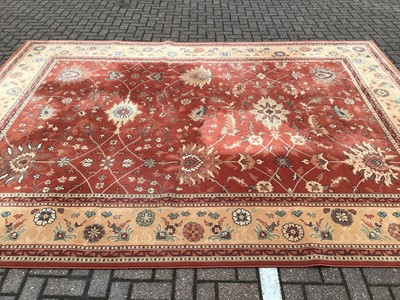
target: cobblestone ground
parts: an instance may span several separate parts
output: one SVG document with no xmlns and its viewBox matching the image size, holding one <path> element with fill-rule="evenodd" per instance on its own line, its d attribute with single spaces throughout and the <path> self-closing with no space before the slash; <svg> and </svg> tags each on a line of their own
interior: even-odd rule
<svg viewBox="0 0 400 300">
<path fill-rule="evenodd" d="M 1 0 L 0 5 L 0 61 L 1 65 L 26 39 L 119 40 L 160 41 L 166 40 L 183 41 L 258 41 L 297 40 L 374 40 L 398 68 L 400 68 L 400 2 L 396 0 L 174 0 L 18 0 Z M 205 299 L 261 299 L 260 281 L 257 269 L 245 269 L 103 270 L 44 270 L 9 269 L 0 271 L 0 299 Z M 283 299 L 375 299 L 400 299 L 400 269 L 336 268 L 315 268 L 279 269 Z"/>
</svg>

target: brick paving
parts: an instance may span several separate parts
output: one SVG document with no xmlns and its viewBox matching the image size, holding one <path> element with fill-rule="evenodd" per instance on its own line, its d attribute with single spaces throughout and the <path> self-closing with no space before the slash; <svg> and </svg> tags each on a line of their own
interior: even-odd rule
<svg viewBox="0 0 400 300">
<path fill-rule="evenodd" d="M 257 270 L 252 268 L 245 268 L 241 269 L 198 269 L 116 270 L 52 270 L 4 269 L 0 270 L 0 299 L 114 299 L 171 299 L 190 300 L 195 298 L 200 299 L 260 299 L 260 288 Z"/>
<path fill-rule="evenodd" d="M 377 299 L 387 300 L 391 299 L 396 300 L 400 299 L 400 269 L 396 268 L 340 268 L 312 267 L 314 268 L 280 269 L 279 271 L 281 286 L 284 299 L 296 300 L 299 299 L 326 299 L 379 300 Z"/>
<path fill-rule="evenodd" d="M 395 0 L 238 0 L 20 0 L 1 0 L 0 5 L 0 65 L 27 39 L 120 40 L 161 41 L 165 40 L 182 41 L 267 41 L 290 40 L 374 40 L 398 68 L 400 67 L 400 2 Z M 2 269 L 0 273 L 0 299 L 200 299 L 261 299 L 260 281 L 257 269 L 233 269 L 115 270 L 54 270 Z M 279 273 L 283 298 L 288 300 L 303 299 L 363 299 L 379 300 L 400 299 L 400 269 L 338 268 L 315 267 L 313 268 L 279 269 Z"/>
</svg>

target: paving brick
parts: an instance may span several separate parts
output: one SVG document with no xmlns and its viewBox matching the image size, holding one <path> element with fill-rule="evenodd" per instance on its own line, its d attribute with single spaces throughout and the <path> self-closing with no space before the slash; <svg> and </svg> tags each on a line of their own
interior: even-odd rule
<svg viewBox="0 0 400 300">
<path fill-rule="evenodd" d="M 20 288 L 22 282 L 27 273 L 27 270 L 23 269 L 10 269 L 8 272 L 2 287 L 1 291 L 4 293 L 17 293 Z"/>
<path fill-rule="evenodd" d="M 173 270 L 171 269 L 157 269 L 155 272 L 155 279 L 158 280 L 172 280 L 173 276 Z"/>
<path fill-rule="evenodd" d="M 194 270 L 192 269 L 178 269 L 176 272 L 175 294 L 176 299 L 179 300 L 188 300 L 193 299 L 193 290 Z"/>
<path fill-rule="evenodd" d="M 343 281 L 340 271 L 338 268 L 336 268 L 320 267 L 323 278 L 323 281 L 326 283 L 342 283 Z"/>
<path fill-rule="evenodd" d="M 45 280 L 44 278 L 32 277 L 31 277 L 26 280 L 22 292 L 19 298 L 17 299 L 22 300 L 26 300 L 39 299 L 39 295 Z"/>
<path fill-rule="evenodd" d="M 112 283 L 109 296 L 109 299 L 116 299 L 121 300 L 128 299 L 129 295 L 129 289 L 130 283 L 128 282 L 118 282 L 118 281 Z"/>
<path fill-rule="evenodd" d="M 197 285 L 197 289 L 196 293 L 197 299 L 206 300 L 212 300 L 216 299 L 215 288 L 215 284 L 213 283 L 198 283 Z"/>
<path fill-rule="evenodd" d="M 259 292 L 257 284 L 233 283 L 219 283 L 218 286 L 218 290 L 219 300 L 243 299 L 250 299 L 255 300 L 260 298 Z"/>
<path fill-rule="evenodd" d="M 291 300 L 301 300 L 305 299 L 304 292 L 303 294 L 303 289 L 302 285 L 298 284 L 283 284 L 282 287 L 283 295 L 284 299 Z"/>
<path fill-rule="evenodd" d="M 395 284 L 400 285 L 400 269 L 390 268 L 364 268 L 363 271 L 368 283 L 373 284 Z"/>
<path fill-rule="evenodd" d="M 138 282 L 132 284 L 132 288 L 131 299 L 155 300 L 162 299 L 171 299 L 172 291 L 172 283 L 156 282 Z"/>
<path fill-rule="evenodd" d="M 358 268 L 342 268 L 342 271 L 344 275 L 346 282 L 352 283 L 347 285 L 349 290 L 350 295 L 353 300 L 367 300 L 372 298 L 369 296 L 366 284 L 363 279 L 362 276 L 361 270 Z"/>
<path fill-rule="evenodd" d="M 288 268 L 284 268 L 280 269 L 280 278 L 282 282 L 322 282 L 322 281 L 318 268 L 312 267 L 314 268 L 294 268 L 296 269 Z"/>
<path fill-rule="evenodd" d="M 236 271 L 238 271 L 238 279 L 241 281 L 257 281 L 257 269 L 251 268 L 240 268 Z"/>
<path fill-rule="evenodd" d="M 105 297 L 106 295 L 109 283 L 111 272 L 110 270 L 95 270 L 92 275 L 90 284 L 88 292 L 88 295 L 92 297 Z"/>
<path fill-rule="evenodd" d="M 31 275 L 36 275 L 53 276 L 67 276 L 69 272 L 69 270 L 65 269 L 33 269 L 28 273 Z"/>
<path fill-rule="evenodd" d="M 400 300 L 400 287 L 393 287 L 389 288 L 391 289 L 393 296 L 394 294 L 395 300 Z"/>
<path fill-rule="evenodd" d="M 200 280 L 217 281 L 232 280 L 236 280 L 235 269 L 230 269 L 227 268 L 223 269 L 198 269 L 197 272 L 197 279 Z"/>
<path fill-rule="evenodd" d="M 70 280 L 63 278 L 50 278 L 47 283 L 43 294 L 45 295 L 56 296 L 81 296 L 83 293 L 85 288 L 86 282 L 83 280 L 75 280 L 77 279 Z"/>
<path fill-rule="evenodd" d="M 74 270 L 73 269 L 70 275 L 73 276 L 81 277 L 85 277 L 89 276 L 90 272 L 89 270 L 77 269 Z"/>
<path fill-rule="evenodd" d="M 373 300 L 389 300 L 393 299 L 393 298 L 390 293 L 390 288 L 388 287 L 382 286 L 384 287 L 370 287 L 371 292 Z"/>
<path fill-rule="evenodd" d="M 115 278 L 122 279 L 135 279 L 140 280 L 151 279 L 152 277 L 152 270 L 150 269 L 135 269 L 129 270 L 123 269 L 125 270 L 115 270 L 113 277 Z"/>
<path fill-rule="evenodd" d="M 340 285 L 307 285 L 305 287 L 307 298 L 307 300 L 321 300 L 321 296 L 323 295 L 323 299 L 336 300 L 344 300 L 349 299 L 348 295 L 346 293 L 345 287 Z"/>
</svg>

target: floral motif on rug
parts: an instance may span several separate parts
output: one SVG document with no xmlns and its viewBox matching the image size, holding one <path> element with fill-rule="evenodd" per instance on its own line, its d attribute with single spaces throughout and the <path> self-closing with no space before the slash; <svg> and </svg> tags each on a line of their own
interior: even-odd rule
<svg viewBox="0 0 400 300">
<path fill-rule="evenodd" d="M 24 44 L 3 67 L 0 73 L 0 222 L 0 266 L 104 267 L 261 266 L 312 265 L 363 266 L 400 265 L 400 111 L 399 72 L 372 42 L 338 42 L 202 44 L 97 42 L 47 42 L 31 41 Z"/>
</svg>

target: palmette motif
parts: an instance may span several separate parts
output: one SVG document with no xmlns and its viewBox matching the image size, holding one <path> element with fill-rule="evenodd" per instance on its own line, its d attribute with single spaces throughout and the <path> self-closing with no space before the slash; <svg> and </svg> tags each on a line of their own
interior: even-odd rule
<svg viewBox="0 0 400 300">
<path fill-rule="evenodd" d="M 309 47 L 297 45 L 261 58 L 249 55 L 253 48 L 243 46 L 221 53 L 221 57 L 236 55 L 235 59 L 216 59 L 208 46 L 187 49 L 203 58 L 182 61 L 170 57 L 168 61 L 153 59 L 162 48 L 141 47 L 140 53 L 149 57 L 140 61 L 126 56 L 125 52 L 111 53 L 111 57 L 77 59 L 73 57 L 56 58 L 44 68 L 31 93 L 21 98 L 3 122 L 0 143 L 0 188 L 4 201 L 1 212 L 4 222 L 2 239 L 5 245 L 29 245 L 34 241 L 43 245 L 66 246 L 70 244 L 94 247 L 160 247 L 201 245 L 207 248 L 242 245 L 244 249 L 269 245 L 279 253 L 280 245 L 286 245 L 286 251 L 311 244 L 322 245 L 314 254 L 324 256 L 330 247 L 342 255 L 353 245 L 398 245 L 400 227 L 399 184 L 400 160 L 395 112 L 387 109 L 390 105 L 398 109 L 399 93 L 394 81 L 374 87 L 379 78 L 389 80 L 388 72 L 368 65 L 365 51 L 373 51 L 365 45 L 361 47 L 336 47 L 337 59 L 329 58 L 332 53 L 313 45 Z M 33 48 L 33 56 L 53 51 L 44 46 Z M 8 97 L 18 96 L 18 87 L 7 89 Z M 23 81 L 23 73 L 14 72 L 11 77 Z M 270 253 L 258 255 L 264 260 L 275 255 Z M 352 51 L 353 64 L 344 56 Z M 395 258 L 389 246 L 386 256 Z M 303 255 L 289 254 L 301 260 Z M 367 92 L 365 84 L 374 88 Z M 358 66 L 364 58 L 365 67 Z M 356 255 L 354 261 L 363 259 Z"/>
</svg>

